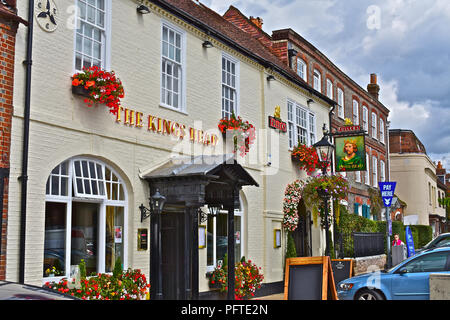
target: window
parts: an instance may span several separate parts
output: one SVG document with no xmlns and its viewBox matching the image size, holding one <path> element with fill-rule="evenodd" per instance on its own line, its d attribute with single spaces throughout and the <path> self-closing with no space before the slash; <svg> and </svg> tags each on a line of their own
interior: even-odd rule
<svg viewBox="0 0 450 320">
<path fill-rule="evenodd" d="M 342 89 L 340 88 L 337 89 L 338 107 L 338 116 L 343 119 L 344 119 L 344 93 Z"/>
<path fill-rule="evenodd" d="M 366 164 L 365 179 L 365 183 L 368 185 L 370 185 L 370 166 L 369 155 L 370 154 L 366 153 Z"/>
<path fill-rule="evenodd" d="M 421 256 L 414 259 L 398 270 L 404 270 L 408 273 L 431 272 L 441 272 L 446 270 L 445 268 L 446 262 L 448 258 L 448 252 L 444 251 L 440 252 L 432 253 L 425 255 Z"/>
<path fill-rule="evenodd" d="M 363 115 L 362 120 L 363 130 L 367 131 L 368 133 L 368 108 L 365 106 L 363 106 Z"/>
<path fill-rule="evenodd" d="M 109 41 L 107 31 L 107 25 L 110 1 L 106 0 L 77 0 L 76 4 L 78 8 L 77 13 L 77 28 L 75 38 L 75 70 L 80 71 L 85 67 L 97 66 L 103 69 L 108 68 L 106 61 L 106 50 Z"/>
<path fill-rule="evenodd" d="M 162 55 L 161 64 L 162 62 L 161 71 L 161 105 L 167 107 L 182 111 L 184 110 L 183 99 L 182 79 L 184 70 L 183 60 L 184 48 L 184 34 L 169 25 L 163 24 L 162 27 L 162 32 L 161 51 Z"/>
<path fill-rule="evenodd" d="M 380 160 L 380 180 L 381 182 L 385 182 L 385 162 L 382 160 Z"/>
<path fill-rule="evenodd" d="M 228 239 L 227 231 L 228 221 L 228 216 L 227 211 L 220 211 L 218 215 L 214 217 L 215 216 L 208 215 L 207 224 L 207 271 L 213 271 L 216 266 L 224 264 L 224 258 L 227 253 Z M 235 242 L 235 262 L 239 261 L 244 255 L 244 243 L 243 238 L 244 222 L 242 209 L 242 205 L 234 211 Z"/>
<path fill-rule="evenodd" d="M 375 139 L 377 139 L 377 117 L 375 113 L 373 111 L 372 113 L 372 119 L 371 123 L 372 131 L 372 137 Z"/>
<path fill-rule="evenodd" d="M 333 99 L 333 85 L 331 80 L 329 79 L 327 79 L 326 82 L 327 92 L 327 96 L 328 98 Z"/>
<path fill-rule="evenodd" d="M 378 188 L 377 171 L 377 158 L 374 156 L 372 156 L 372 185 L 377 188 Z"/>
<path fill-rule="evenodd" d="M 361 172 L 359 171 L 355 171 L 355 181 L 357 182 L 361 182 Z"/>
<path fill-rule="evenodd" d="M 297 73 L 306 83 L 307 79 L 307 66 L 305 62 L 302 59 L 298 58 L 297 59 Z"/>
<path fill-rule="evenodd" d="M 116 261 L 119 257 L 123 266 L 127 268 L 126 247 L 127 207 L 126 190 L 123 181 L 112 168 L 97 160 L 86 158 L 76 158 L 65 161 L 54 168 L 49 175 L 46 186 L 45 221 L 45 230 L 43 272 L 44 281 L 48 281 L 48 275 L 45 271 L 49 268 L 54 267 L 59 271 L 53 276 L 60 277 L 68 277 L 70 273 L 70 266 L 79 264 L 82 258 L 86 263 L 87 275 L 99 272 L 112 272 Z"/>
<path fill-rule="evenodd" d="M 379 127 L 380 133 L 380 142 L 385 143 L 384 126 L 384 122 L 382 118 L 380 118 L 380 129 Z"/>
<path fill-rule="evenodd" d="M 237 96 L 238 78 L 237 61 L 230 58 L 230 57 L 223 55 L 222 58 L 222 118 L 230 118 L 233 112 L 237 115 L 237 108 L 238 94 Z"/>
<path fill-rule="evenodd" d="M 314 70 L 313 86 L 315 90 L 321 92 L 321 75 L 319 71 L 318 70 Z"/>
<path fill-rule="evenodd" d="M 353 100 L 353 116 L 352 120 L 354 125 L 359 125 L 359 102 L 357 100 Z"/>
<path fill-rule="evenodd" d="M 302 144 L 309 145 L 314 144 L 316 139 L 315 134 L 315 114 L 307 111 L 307 110 L 294 102 L 288 101 L 288 119 L 289 141 L 289 148 L 293 149 L 292 148 L 300 143 Z"/>
</svg>

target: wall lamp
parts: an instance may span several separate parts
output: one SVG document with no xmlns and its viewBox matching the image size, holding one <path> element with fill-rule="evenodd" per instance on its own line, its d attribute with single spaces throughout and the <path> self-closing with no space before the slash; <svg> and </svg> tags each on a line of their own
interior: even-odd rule
<svg viewBox="0 0 450 320">
<path fill-rule="evenodd" d="M 221 209 L 222 211 L 222 205 L 214 204 L 216 205 L 208 205 L 208 213 L 204 212 L 200 207 L 198 212 L 200 216 L 200 222 L 203 223 L 207 221 L 208 217 L 208 216 L 213 217 L 217 217 L 220 211 Z"/>
<path fill-rule="evenodd" d="M 266 80 L 267 78 L 267 81 L 272 81 L 276 80 L 274 76 L 272 75 L 268 75 L 270 76 L 267 76 Z"/>
<path fill-rule="evenodd" d="M 142 203 L 139 207 L 139 208 L 141 215 L 141 223 L 147 218 L 154 214 L 159 214 L 162 212 L 166 199 L 166 198 L 159 193 L 159 189 L 157 189 L 154 195 L 149 198 L 150 209 L 146 208 Z"/>
<path fill-rule="evenodd" d="M 141 14 L 146 14 L 150 13 L 150 9 L 146 6 L 142 4 L 137 7 L 137 12 Z"/>
<path fill-rule="evenodd" d="M 307 102 L 308 106 L 312 103 L 314 103 L 314 100 L 312 99 L 308 99 Z"/>
<path fill-rule="evenodd" d="M 214 47 L 212 43 L 210 41 L 206 40 L 202 43 L 203 48 L 210 48 Z"/>
</svg>

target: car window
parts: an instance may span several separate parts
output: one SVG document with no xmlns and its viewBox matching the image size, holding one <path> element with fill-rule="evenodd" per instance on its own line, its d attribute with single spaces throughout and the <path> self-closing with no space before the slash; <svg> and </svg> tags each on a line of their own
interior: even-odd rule
<svg viewBox="0 0 450 320">
<path fill-rule="evenodd" d="M 450 244 L 450 238 L 446 238 L 444 239 L 443 239 L 438 242 L 437 242 L 435 246 L 438 247 L 449 246 Z"/>
<path fill-rule="evenodd" d="M 400 269 L 404 270 L 408 273 L 425 272 L 436 272 L 445 271 L 445 267 L 448 254 L 448 252 L 437 252 L 418 257 L 405 265 Z"/>
</svg>

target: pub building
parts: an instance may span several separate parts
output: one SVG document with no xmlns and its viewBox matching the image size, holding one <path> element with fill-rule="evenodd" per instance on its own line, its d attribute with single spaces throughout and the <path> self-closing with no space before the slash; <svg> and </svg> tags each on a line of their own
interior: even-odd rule
<svg viewBox="0 0 450 320">
<path fill-rule="evenodd" d="M 307 179 L 307 174 L 292 161 L 290 151 L 299 141 L 311 145 L 323 138 L 322 126 L 330 127 L 329 121 L 335 102 L 309 85 L 258 40 L 197 1 L 179 0 L 175 1 L 87 0 L 57 1 L 36 1 L 31 11 L 26 1 L 18 2 L 18 13 L 27 20 L 26 12 L 32 12 L 31 29 L 21 26 L 16 33 L 15 68 L 6 246 L 6 279 L 38 285 L 70 276 L 72 267 L 85 260 L 87 273 L 111 273 L 118 257 L 125 268 L 141 269 L 151 281 L 151 299 L 200 299 L 214 297 L 215 291 L 209 288 L 208 275 L 223 262 L 226 253 L 230 264 L 244 256 L 260 267 L 264 277 L 263 290 L 267 293 L 282 291 L 286 235 L 283 229 L 283 199 L 286 186 L 297 179 Z M 72 75 L 91 65 L 114 73 L 122 82 L 125 94 L 116 113 L 111 113 L 103 103 L 86 106 L 85 99 L 73 88 Z M 319 226 L 314 226 L 308 208 L 301 208 L 301 225 L 296 236 L 298 256 L 321 256 L 325 250 L 325 233 Z M 256 135 L 247 152 L 233 151 L 233 140 L 218 130 L 219 119 L 231 117 L 233 113 L 254 125 Z M 60 275 L 47 275 L 44 270 L 59 265 Z M 281 245 L 274 245 L 276 230 L 282 230 Z M 25 68 L 22 61 L 34 61 Z"/>
</svg>

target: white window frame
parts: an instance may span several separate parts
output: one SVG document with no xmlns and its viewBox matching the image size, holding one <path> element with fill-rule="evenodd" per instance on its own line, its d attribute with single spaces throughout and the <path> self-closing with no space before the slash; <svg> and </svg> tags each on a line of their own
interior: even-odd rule
<svg viewBox="0 0 450 320">
<path fill-rule="evenodd" d="M 315 142 L 316 138 L 316 132 L 311 132 L 316 130 L 316 117 L 315 113 L 309 110 L 301 105 L 297 103 L 292 100 L 288 99 L 287 103 L 288 109 L 288 123 L 289 145 L 289 149 L 291 150 L 298 145 L 299 141 L 301 141 L 300 137 L 305 137 L 304 143 L 310 147 Z"/>
<path fill-rule="evenodd" d="M 245 256 L 245 229 L 243 203 L 240 198 L 240 209 L 235 209 L 234 214 L 235 217 L 239 215 L 241 222 L 240 228 L 241 226 L 240 242 L 241 252 L 241 256 Z M 213 272 L 217 264 L 217 241 L 216 237 L 217 231 L 217 221 L 216 217 L 213 217 L 214 221 L 213 226 L 213 259 L 214 265 L 206 265 L 206 272 Z M 221 210 L 220 214 L 228 215 L 228 212 L 224 210 Z M 206 221 L 205 223 L 207 227 L 208 226 Z"/>
<path fill-rule="evenodd" d="M 372 138 L 377 139 L 377 116 L 375 112 L 372 112 L 371 115 L 371 130 L 372 128 L 371 136 Z"/>
<path fill-rule="evenodd" d="M 385 182 L 385 162 L 382 160 L 380 160 L 380 182 Z"/>
<path fill-rule="evenodd" d="M 344 119 L 344 91 L 340 88 L 338 87 L 337 91 L 338 107 L 338 116 L 342 119 Z"/>
<path fill-rule="evenodd" d="M 379 135 L 380 135 L 379 137 L 379 141 L 384 144 L 385 144 L 385 132 L 384 125 L 384 121 L 380 116 L 380 125 L 379 132 L 380 130 Z"/>
<path fill-rule="evenodd" d="M 72 201 L 95 203 L 99 204 L 98 231 L 97 273 L 105 273 L 106 263 L 106 207 L 109 206 L 123 207 L 123 228 L 122 232 L 123 242 L 123 258 L 122 262 L 124 270 L 128 268 L 128 247 L 129 243 L 128 238 L 128 193 L 126 185 L 121 177 L 115 170 L 98 159 L 87 157 L 75 157 L 64 161 L 59 164 L 67 163 L 68 171 L 68 175 L 58 175 L 62 177 L 68 178 L 67 195 L 54 195 L 45 193 L 45 202 L 66 203 L 66 223 L 65 227 L 66 232 L 65 245 L 65 266 L 64 275 L 53 277 L 42 277 L 42 285 L 49 281 L 53 281 L 57 282 L 61 279 L 70 275 L 71 247 L 71 233 L 66 230 L 72 230 Z M 100 164 L 103 168 L 108 168 L 112 174 L 116 176 L 119 184 L 123 187 L 124 200 L 103 199 L 92 196 L 87 197 L 76 197 L 74 193 L 74 177 L 74 162 L 79 160 L 84 161 L 94 161 L 96 164 Z M 59 176 L 52 173 L 47 177 Z M 107 181 L 111 182 L 108 178 L 104 176 Z"/>
<path fill-rule="evenodd" d="M 331 80 L 327 78 L 326 81 L 326 90 L 327 90 L 326 94 L 328 98 L 333 99 L 333 84 Z"/>
<path fill-rule="evenodd" d="M 370 174 L 370 158 L 368 153 L 366 151 L 366 164 L 365 179 L 365 183 L 366 185 L 370 185 L 370 179 L 371 175 Z"/>
<path fill-rule="evenodd" d="M 86 20 L 82 22 L 93 27 L 101 31 L 101 51 L 100 68 L 104 70 L 110 70 L 111 54 L 111 9 L 112 7 L 111 0 L 104 0 L 104 24 L 103 28 L 92 23 Z M 73 61 L 73 73 L 81 72 L 83 67 L 83 61 L 81 68 L 77 69 L 76 65 L 77 51 L 77 35 L 78 31 L 81 26 L 81 19 L 80 15 L 81 11 L 80 7 L 79 2 L 85 3 L 87 9 L 89 5 L 86 0 L 76 0 L 75 2 L 76 10 L 74 34 Z M 81 49 L 79 53 L 85 56 L 89 56 Z M 84 36 L 83 34 L 82 48 L 84 47 Z M 92 59 L 93 55 L 93 52 L 89 55 Z M 85 13 L 87 16 L 87 11 Z M 93 37 L 90 39 L 93 40 Z"/>
<path fill-rule="evenodd" d="M 377 156 L 372 156 L 372 186 L 377 187 L 378 187 L 378 159 L 375 157 Z"/>
<path fill-rule="evenodd" d="M 355 99 L 353 99 L 352 106 L 353 106 L 352 111 L 353 109 L 352 115 L 352 119 L 353 125 L 359 125 L 359 102 Z"/>
<path fill-rule="evenodd" d="M 221 62 L 220 60 L 221 72 L 220 71 L 221 79 L 221 115 L 223 119 L 227 112 L 231 116 L 231 112 L 224 110 L 224 99 L 228 99 L 229 102 L 231 99 L 224 97 L 224 89 L 225 87 L 235 93 L 234 110 L 235 116 L 238 116 L 240 113 L 239 109 L 240 101 L 240 90 L 239 92 L 240 84 L 240 61 L 232 56 L 222 51 Z M 223 82 L 224 72 L 222 64 L 224 60 L 235 66 L 235 84 L 234 88 L 231 83 Z M 225 70 L 225 74 L 229 73 Z M 230 73 L 230 78 L 232 75 Z"/>
<path fill-rule="evenodd" d="M 361 172 L 359 171 L 355 171 L 355 182 L 359 182 L 360 184 L 361 180 Z"/>
<path fill-rule="evenodd" d="M 306 83 L 307 81 L 307 66 L 306 62 L 302 59 L 298 57 L 297 58 L 297 73 Z"/>
<path fill-rule="evenodd" d="M 171 23 L 165 20 L 161 20 L 161 26 L 160 33 L 161 31 L 160 48 L 160 95 L 160 106 L 168 109 L 186 114 L 187 113 L 186 98 L 186 31 Z M 163 87 L 163 76 L 166 74 L 163 74 L 163 64 L 164 62 L 177 65 L 179 67 L 178 100 L 178 107 L 169 104 L 165 101 L 163 101 L 163 89 L 164 92 L 168 91 L 167 87 Z M 180 35 L 180 43 L 181 47 L 180 54 L 180 62 L 164 56 L 163 51 L 164 42 L 163 37 L 164 28 L 167 28 L 169 32 L 171 31 L 175 33 L 175 40 L 177 34 Z"/>
<path fill-rule="evenodd" d="M 368 132 L 369 128 L 368 127 L 368 108 L 364 105 L 363 104 L 363 109 L 362 120 L 363 130 L 364 130 Z"/>
<path fill-rule="evenodd" d="M 321 75 L 320 71 L 316 69 L 314 69 L 313 78 L 313 86 L 316 91 L 322 92 Z"/>
</svg>

